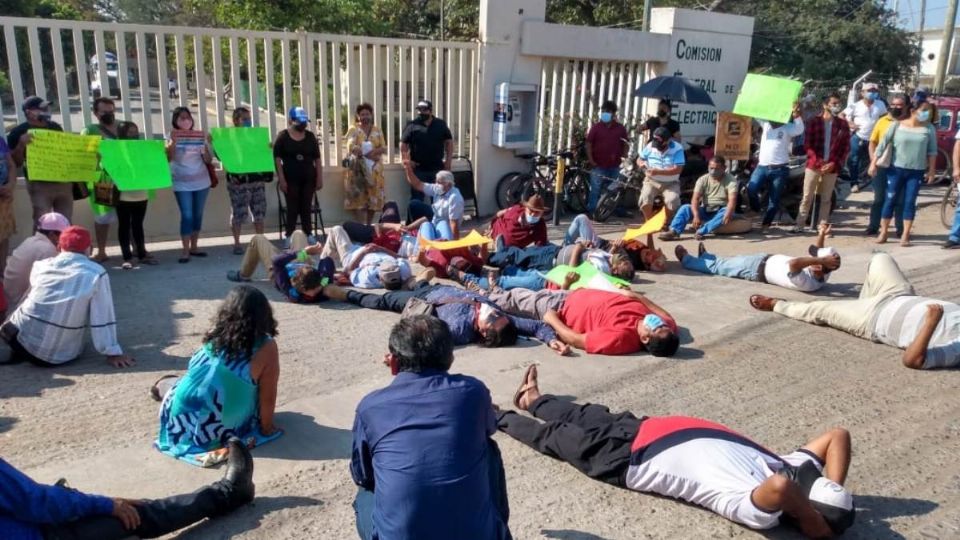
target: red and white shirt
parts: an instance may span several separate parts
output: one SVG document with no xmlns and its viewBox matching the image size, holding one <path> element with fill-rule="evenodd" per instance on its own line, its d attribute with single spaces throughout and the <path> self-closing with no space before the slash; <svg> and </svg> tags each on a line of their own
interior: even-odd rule
<svg viewBox="0 0 960 540">
<path fill-rule="evenodd" d="M 701 419 L 679 416 L 647 418 L 643 421 L 632 447 L 631 460 L 626 477 L 626 486 L 634 490 L 654 493 L 679 499 L 705 507 L 726 518 L 754 529 L 768 529 L 778 525 L 781 512 L 766 512 L 752 503 L 751 494 L 761 483 L 788 464 L 796 467 L 810 460 L 822 471 L 822 463 L 813 453 L 802 449 L 784 456 L 780 456 L 722 425 Z"/>
</svg>

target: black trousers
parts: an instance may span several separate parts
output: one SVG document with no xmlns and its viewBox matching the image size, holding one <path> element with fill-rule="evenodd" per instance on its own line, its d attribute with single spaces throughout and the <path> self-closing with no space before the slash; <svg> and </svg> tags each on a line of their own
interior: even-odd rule
<svg viewBox="0 0 960 540">
<path fill-rule="evenodd" d="M 499 429 L 521 442 L 542 453 L 570 464 L 588 476 L 619 487 L 625 487 L 625 477 L 631 457 L 631 445 L 636 437 L 642 420 L 629 412 L 613 414 L 604 406 L 591 404 L 579 405 L 575 403 L 558 400 L 554 395 L 543 395 L 532 404 L 529 410 L 535 417 L 545 421 L 542 423 L 511 411 L 502 413 L 498 422 Z"/>
<path fill-rule="evenodd" d="M 7 363 L 12 364 L 27 362 L 39 367 L 56 367 L 64 364 L 56 364 L 45 361 L 35 356 L 26 349 L 18 340 L 19 328 L 11 322 L 7 321 L 0 326 L 0 338 L 10 346 L 11 350 L 11 356 Z"/>
<path fill-rule="evenodd" d="M 128 261 L 132 259 L 133 255 L 131 248 L 131 234 L 137 258 L 142 259 L 146 257 L 145 238 L 143 225 L 147 208 L 148 201 L 138 201 L 134 202 L 120 201 L 115 205 L 118 218 L 118 238 L 122 252 L 123 260 Z"/>
<path fill-rule="evenodd" d="M 367 244 L 373 242 L 375 235 L 375 230 L 374 226 L 352 221 L 347 221 L 340 224 L 352 242 L 360 244 Z"/>
<path fill-rule="evenodd" d="M 308 236 L 313 234 L 312 219 L 312 207 L 314 194 L 316 190 L 316 177 L 308 179 L 287 178 L 287 193 L 285 194 L 286 212 L 285 234 L 289 237 L 296 229 L 297 219 L 299 218 L 302 231 Z"/>
<path fill-rule="evenodd" d="M 363 293 L 353 290 L 347 290 L 347 301 L 356 305 L 369 309 L 388 311 L 392 311 L 398 313 L 402 312 L 408 300 L 413 297 L 425 298 L 431 291 L 443 285 L 431 285 L 427 282 L 421 281 L 416 284 L 414 289 L 410 291 L 393 291 L 382 294 Z"/>
<path fill-rule="evenodd" d="M 84 518 L 69 523 L 45 526 L 43 532 L 44 540 L 119 540 L 131 537 L 144 538 L 155 538 L 178 530 L 205 519 L 226 513 L 233 509 L 227 490 L 218 482 L 189 494 L 184 494 L 156 500 L 145 500 L 136 507 L 141 519 L 140 527 L 127 531 L 118 519 L 111 516 L 99 516 Z"/>
</svg>

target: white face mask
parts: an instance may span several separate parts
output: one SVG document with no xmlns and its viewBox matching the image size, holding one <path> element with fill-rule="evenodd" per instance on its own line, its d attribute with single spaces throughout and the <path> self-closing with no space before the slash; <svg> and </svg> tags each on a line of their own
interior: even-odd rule
<svg viewBox="0 0 960 540">
<path fill-rule="evenodd" d="M 493 307 L 486 303 L 480 303 L 479 314 L 479 319 L 485 321 L 497 316 L 497 312 Z"/>
</svg>

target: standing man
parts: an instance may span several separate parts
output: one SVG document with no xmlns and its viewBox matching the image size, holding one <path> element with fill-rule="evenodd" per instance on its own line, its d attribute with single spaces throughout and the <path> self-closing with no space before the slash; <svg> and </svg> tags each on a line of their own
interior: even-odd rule
<svg viewBox="0 0 960 540">
<path fill-rule="evenodd" d="M 847 165 L 853 192 L 859 192 L 859 175 L 862 168 L 871 134 L 877 121 L 887 112 L 886 106 L 879 100 L 879 88 L 876 83 L 868 82 L 862 86 L 862 99 L 845 109 L 845 115 L 853 132 L 850 145 L 851 149 Z"/>
<path fill-rule="evenodd" d="M 400 148 L 404 165 L 412 167 L 415 176 L 423 183 L 433 183 L 439 170 L 450 170 L 453 153 L 452 134 L 445 121 L 433 115 L 432 103 L 427 100 L 420 100 L 417 105 L 417 117 L 406 125 L 402 135 Z M 411 200 L 424 201 L 424 192 L 411 187 Z"/>
<path fill-rule="evenodd" d="M 948 239 L 943 245 L 943 249 L 955 249 L 960 248 L 960 202 L 958 202 L 955 212 L 953 224 Z M 952 157 L 953 171 L 953 181 L 960 186 L 960 129 L 955 136 L 956 141 L 954 145 Z"/>
<path fill-rule="evenodd" d="M 240 255 L 244 253 L 239 240 L 242 225 L 249 215 L 251 217 L 256 234 L 264 235 L 264 222 L 267 205 L 265 189 L 265 183 L 272 180 L 272 172 L 238 174 L 226 173 L 227 189 L 231 204 L 231 227 L 234 241 L 233 254 Z M 252 120 L 250 111 L 247 107 L 241 106 L 233 110 L 232 120 L 235 128 L 246 128 L 252 126 Z"/>
<path fill-rule="evenodd" d="M 793 109 L 791 122 L 784 124 L 777 122 L 761 121 L 762 132 L 759 153 L 758 165 L 753 172 L 748 187 L 748 192 L 750 207 L 755 212 L 761 212 L 760 191 L 763 187 L 768 187 L 768 204 L 761 221 L 761 232 L 766 234 L 780 206 L 780 199 L 789 177 L 789 162 L 792 146 L 792 139 L 805 133 L 799 105 Z"/>
<path fill-rule="evenodd" d="M 680 123 L 671 117 L 672 109 L 672 105 L 670 101 L 666 99 L 661 99 L 658 104 L 657 116 L 650 118 L 638 127 L 638 133 L 649 132 L 652 134 L 658 127 L 665 127 L 670 131 L 672 138 L 678 142 L 682 142 L 680 133 L 681 127 Z"/>
<path fill-rule="evenodd" d="M 640 209 L 647 221 L 654 216 L 654 201 L 657 196 L 662 196 L 667 210 L 666 218 L 668 222 L 680 205 L 679 178 L 686 160 L 683 146 L 672 138 L 669 129 L 660 126 L 653 133 L 650 143 L 645 146 L 637 161 L 637 166 L 646 169 L 646 174 L 640 196 Z"/>
<path fill-rule="evenodd" d="M 709 162 L 708 173 L 697 180 L 693 192 L 691 203 L 682 206 L 670 224 L 670 230 L 659 235 L 661 240 L 677 240 L 691 220 L 696 231 L 695 235 L 697 240 L 701 240 L 716 229 L 731 222 L 735 214 L 737 199 L 737 183 L 735 178 L 726 171 L 726 158 L 716 154 Z"/>
<path fill-rule="evenodd" d="M 41 216 L 51 211 L 64 215 L 70 221 L 72 217 L 73 205 L 73 192 L 71 183 L 65 182 L 30 181 L 26 167 L 27 147 L 33 138 L 27 131 L 31 129 L 44 129 L 64 131 L 58 123 L 52 121 L 49 108 L 50 102 L 36 96 L 30 96 L 22 104 L 22 109 L 26 117 L 26 122 L 20 124 L 11 130 L 6 140 L 15 164 L 23 169 L 33 209 L 33 222 L 37 223 Z"/>
<path fill-rule="evenodd" d="M 886 115 L 882 116 L 876 123 L 871 133 L 868 146 L 871 163 L 876 159 L 876 150 L 882 138 L 892 124 L 900 120 L 909 118 L 911 113 L 911 104 L 904 94 L 894 94 L 889 100 L 890 107 Z M 889 167 L 877 166 L 877 173 L 872 180 L 874 198 L 871 208 L 868 228 L 865 232 L 869 236 L 878 234 L 880 229 L 881 216 L 886 194 Z M 903 192 L 901 192 L 894 206 L 895 222 L 897 237 L 902 236 L 903 228 Z"/>
<path fill-rule="evenodd" d="M 850 145 L 850 131 L 846 120 L 837 116 L 843 109 L 841 98 L 837 93 L 831 93 L 823 100 L 823 110 L 821 114 L 812 118 L 806 123 L 804 146 L 807 157 L 802 199 L 796 224 L 792 232 L 798 233 L 803 232 L 816 194 L 821 196 L 818 214 L 816 216 L 818 222 L 829 222 L 832 197 L 839 169 L 846 159 Z M 816 227 L 817 223 L 813 222 L 810 227 Z"/>
<path fill-rule="evenodd" d="M 115 116 L 115 102 L 107 97 L 97 97 L 93 103 L 93 114 L 99 122 L 86 125 L 80 135 L 92 135 L 99 136 L 105 139 L 118 139 L 118 123 Z M 115 209 L 110 208 L 107 212 L 101 215 L 94 213 L 95 224 L 94 228 L 97 251 L 93 257 L 96 262 L 104 262 L 109 258 L 106 254 L 106 246 L 111 224 L 116 222 L 117 216 Z"/>
<path fill-rule="evenodd" d="M 621 160 L 627 154 L 629 146 L 627 129 L 616 120 L 617 106 L 613 101 L 605 101 L 601 107 L 600 121 L 592 125 L 586 137 L 586 151 L 591 170 L 590 177 L 591 183 L 587 208 L 588 212 L 593 212 L 598 202 L 601 192 L 610 181 L 619 177 Z"/>
</svg>

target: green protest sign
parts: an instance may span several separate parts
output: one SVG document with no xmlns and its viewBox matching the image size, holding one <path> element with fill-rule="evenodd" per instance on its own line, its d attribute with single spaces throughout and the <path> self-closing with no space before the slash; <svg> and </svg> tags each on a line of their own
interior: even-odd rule
<svg viewBox="0 0 960 540">
<path fill-rule="evenodd" d="M 101 164 L 120 191 L 126 191 L 170 188 L 172 184 L 170 169 L 163 141 L 155 140 L 103 140 L 100 145 Z"/>
<path fill-rule="evenodd" d="M 100 136 L 81 135 L 45 129 L 31 129 L 32 140 L 28 146 L 26 162 L 29 180 L 60 182 L 94 181 L 100 177 L 97 151 L 101 140 Z"/>
<path fill-rule="evenodd" d="M 802 89 L 802 82 L 778 77 L 753 74 L 747 74 L 742 86 L 734 108 L 733 113 L 758 119 L 784 123 L 790 120 L 792 111 Z"/>
<path fill-rule="evenodd" d="M 212 128 L 211 133 L 213 148 L 218 158 L 227 172 L 237 174 L 270 172 L 275 171 L 273 153 L 270 145 L 269 130 L 265 127 L 250 127 L 248 128 Z"/>
<path fill-rule="evenodd" d="M 578 281 L 571 285 L 570 290 L 575 290 L 586 286 L 595 276 L 600 275 L 613 285 L 624 285 L 629 286 L 629 282 L 609 275 L 601 272 L 589 262 L 585 261 L 578 266 L 574 267 L 567 265 L 558 265 L 546 274 L 546 279 L 558 285 L 563 285 L 566 275 L 570 272 L 574 272 L 580 276 Z"/>
</svg>

